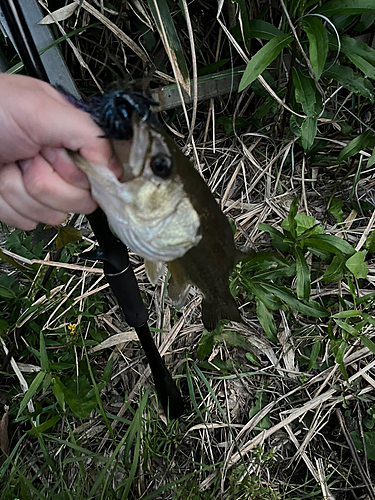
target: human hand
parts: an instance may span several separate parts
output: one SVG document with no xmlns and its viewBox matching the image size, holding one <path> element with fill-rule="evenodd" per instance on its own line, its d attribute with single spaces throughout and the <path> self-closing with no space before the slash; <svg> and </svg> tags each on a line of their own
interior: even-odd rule
<svg viewBox="0 0 375 500">
<path fill-rule="evenodd" d="M 88 114 L 77 109 L 49 84 L 26 76 L 1 74 L 0 82 L 0 220 L 10 225 L 26 230 L 31 230 L 40 222 L 56 225 L 64 221 L 68 212 L 90 213 L 98 206 L 91 196 L 90 187 L 86 175 L 77 168 L 67 153 L 66 149 L 77 151 L 88 160 L 109 167 L 119 178 L 123 169 L 113 154 L 109 141 L 101 137 L 104 133 L 92 120 Z"/>
</svg>

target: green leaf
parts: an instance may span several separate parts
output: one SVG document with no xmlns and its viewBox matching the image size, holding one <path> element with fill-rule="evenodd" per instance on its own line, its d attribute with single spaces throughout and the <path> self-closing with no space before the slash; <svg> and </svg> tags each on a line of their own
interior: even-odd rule
<svg viewBox="0 0 375 500">
<path fill-rule="evenodd" d="M 256 297 L 256 314 L 258 319 L 268 338 L 274 343 L 278 343 L 277 330 L 273 315 L 271 310 L 267 308 L 265 304 L 260 300 Z"/>
<path fill-rule="evenodd" d="M 74 413 L 81 418 L 87 418 L 91 411 L 96 407 L 97 403 L 95 394 L 88 380 L 85 375 L 80 375 L 79 377 L 73 376 L 65 387 L 60 381 L 60 383 L 64 390 L 64 394 L 66 402 Z"/>
<path fill-rule="evenodd" d="M 304 256 L 301 250 L 297 247 L 295 250 L 296 266 L 296 271 L 297 285 L 296 287 L 297 297 L 301 299 L 309 299 L 311 286 L 310 271 L 308 265 Z"/>
<path fill-rule="evenodd" d="M 201 361 L 208 357 L 212 352 L 214 344 L 215 344 L 215 331 L 210 331 L 210 332 L 204 329 L 203 334 L 200 340 L 197 351 L 197 358 Z"/>
<path fill-rule="evenodd" d="M 363 325 L 359 323 L 355 327 L 346 322 L 339 319 L 334 319 L 335 323 L 341 328 L 343 332 L 342 334 L 344 338 L 347 338 L 348 336 L 356 338 L 358 334 L 362 328 Z M 345 335 L 346 332 L 349 335 Z M 340 364 L 340 362 L 337 363 Z"/>
<path fill-rule="evenodd" d="M 334 318 L 343 319 L 357 317 L 361 317 L 361 313 L 359 311 L 355 310 L 349 310 L 345 311 L 342 311 L 331 316 Z"/>
<path fill-rule="evenodd" d="M 350 37 L 345 35 L 340 38 L 341 44 L 341 49 L 344 54 L 348 56 L 353 54 L 360 57 L 369 63 L 373 66 L 375 65 L 375 50 L 365 43 L 361 41 Z"/>
<path fill-rule="evenodd" d="M 16 297 L 16 295 L 12 290 L 5 287 L 1 285 L 0 286 L 0 297 L 4 298 L 8 298 L 12 299 Z"/>
<path fill-rule="evenodd" d="M 372 167 L 375 163 L 375 148 L 374 148 L 370 157 L 371 158 L 368 158 L 366 165 L 366 169 Z"/>
<path fill-rule="evenodd" d="M 233 117 L 231 116 L 222 116 L 218 118 L 217 117 L 216 123 L 223 126 L 225 134 L 229 136 L 233 135 L 234 131 L 233 126 Z M 235 129 L 237 130 L 244 127 L 248 126 L 248 122 L 243 118 L 238 116 L 236 116 L 234 121 Z"/>
<path fill-rule="evenodd" d="M 245 289 L 251 292 L 255 297 L 255 298 L 260 300 L 268 309 L 272 310 L 276 310 L 280 308 L 282 304 L 272 293 L 267 293 L 267 291 L 264 287 L 264 283 L 258 283 L 252 279 L 247 279 L 243 278 L 242 282 Z"/>
<path fill-rule="evenodd" d="M 29 436 L 30 435 L 37 435 L 42 433 L 54 426 L 57 422 L 61 420 L 61 416 L 59 415 L 55 415 L 55 416 L 48 420 L 47 420 L 40 425 L 38 426 L 34 426 L 34 425 L 31 421 L 32 425 L 32 429 L 28 431 Z"/>
<path fill-rule="evenodd" d="M 373 293 L 368 293 L 362 297 L 356 298 L 356 304 L 359 305 L 365 304 L 367 305 L 371 305 L 374 300 L 375 302 L 375 292 L 371 292 Z"/>
<path fill-rule="evenodd" d="M 346 270 L 345 264 L 347 259 L 347 255 L 343 254 L 339 254 L 334 256 L 331 263 L 327 268 L 322 277 L 323 280 L 329 282 L 335 282 L 340 281 L 343 277 Z"/>
<path fill-rule="evenodd" d="M 258 229 L 261 231 L 267 232 L 271 237 L 275 238 L 279 238 L 283 240 L 284 240 L 284 234 L 279 231 L 275 228 L 274 227 L 264 223 L 259 223 L 258 225 Z"/>
<path fill-rule="evenodd" d="M 266 393 L 262 391 L 256 393 L 256 399 L 255 404 L 249 411 L 249 420 L 254 416 L 259 413 L 261 409 L 262 409 L 266 406 L 267 402 L 267 393 Z M 264 418 L 259 421 L 257 425 L 260 429 L 268 429 L 271 427 L 271 423 L 270 418 L 268 413 Z"/>
<path fill-rule="evenodd" d="M 269 224 L 260 223 L 258 226 L 259 230 L 261 230 L 268 233 L 272 238 L 272 242 L 273 246 L 283 252 L 288 252 L 288 251 L 290 247 L 291 246 L 284 242 L 285 238 L 284 234 L 277 230 L 271 226 L 267 225 Z"/>
<path fill-rule="evenodd" d="M 374 101 L 374 88 L 370 81 L 359 73 L 354 71 L 351 67 L 335 64 L 323 73 L 325 77 L 334 79 L 336 81 L 341 85 L 349 90 L 354 93 L 359 94 L 368 99 L 373 103 Z"/>
<path fill-rule="evenodd" d="M 332 198 L 332 199 L 328 208 L 329 213 L 331 213 L 336 219 L 338 223 L 339 223 L 343 222 L 343 218 L 344 214 L 342 209 L 343 205 L 344 205 L 342 201 L 336 198 Z"/>
<path fill-rule="evenodd" d="M 277 28 L 273 25 L 269 23 L 262 20 L 257 19 L 249 20 L 250 38 L 259 38 L 263 40 L 270 40 L 276 36 L 284 34 Z"/>
<path fill-rule="evenodd" d="M 166 0 L 148 0 L 148 4 L 167 54 L 170 52 L 172 60 L 170 61 L 176 72 L 178 80 L 186 92 L 190 95 L 190 81 L 189 74 L 184 54 L 175 25 L 169 10 Z M 180 25 L 178 29 L 182 29 Z"/>
<path fill-rule="evenodd" d="M 366 240 L 366 250 L 369 252 L 367 253 L 374 254 L 375 252 L 375 231 L 372 231 Z"/>
<path fill-rule="evenodd" d="M 349 270 L 354 276 L 354 277 L 358 279 L 362 278 L 366 278 L 369 271 L 366 263 L 364 262 L 367 254 L 367 250 L 357 252 L 346 261 L 346 266 Z"/>
<path fill-rule="evenodd" d="M 368 77 L 374 79 L 375 77 L 375 51 L 367 45 L 353 38 L 344 35 L 341 39 L 340 49 L 342 53 Z M 330 39 L 331 49 L 338 50 L 338 43 L 335 37 L 331 34 Z"/>
<path fill-rule="evenodd" d="M 324 317 L 329 315 L 328 311 L 316 302 L 312 300 L 307 300 L 297 299 L 291 291 L 287 287 L 281 286 L 276 285 L 271 283 L 263 283 L 263 287 L 268 293 L 273 295 L 281 300 L 287 304 L 291 308 L 308 316 L 319 318 Z"/>
<path fill-rule="evenodd" d="M 292 133 L 298 138 L 300 138 L 302 133 L 301 132 L 301 128 L 299 124 L 299 118 L 297 118 L 294 114 L 290 116 L 289 124 L 289 128 Z"/>
<path fill-rule="evenodd" d="M 362 318 L 363 316 L 364 324 L 369 324 L 375 326 L 375 317 L 372 316 L 365 312 L 362 312 L 361 314 Z M 371 295 L 373 294 L 369 294 L 367 295 Z M 359 301 L 360 300 L 356 301 L 359 302 Z"/>
<path fill-rule="evenodd" d="M 314 142 L 315 137 L 317 132 L 317 116 L 315 113 L 314 116 L 309 116 L 305 119 L 303 121 L 301 125 L 301 143 L 302 147 L 305 151 L 310 149 Z"/>
<path fill-rule="evenodd" d="M 315 342 L 314 343 L 311 352 L 309 364 L 308 368 L 309 372 L 314 366 L 318 358 L 322 344 L 322 342 L 321 341 L 317 341 Z"/>
<path fill-rule="evenodd" d="M 19 410 L 16 417 L 18 420 L 18 418 L 26 407 L 29 402 L 33 397 L 36 393 L 41 385 L 46 374 L 46 372 L 42 371 L 39 371 L 30 385 L 29 388 L 25 394 L 20 404 Z"/>
<path fill-rule="evenodd" d="M 252 57 L 247 66 L 239 84 L 238 92 L 240 92 L 253 82 L 276 58 L 283 49 L 285 47 L 293 41 L 293 37 L 288 34 L 283 34 L 274 37 Z"/>
<path fill-rule="evenodd" d="M 67 245 L 67 244 L 76 242 L 81 240 L 82 239 L 82 235 L 81 231 L 75 228 L 67 226 L 59 226 L 58 229 L 58 235 L 55 242 L 56 246 L 56 248 L 61 248 Z"/>
<path fill-rule="evenodd" d="M 347 349 L 348 345 L 346 341 L 342 340 L 340 343 L 335 355 L 335 362 L 340 365 L 342 364 L 343 360 L 343 358 Z"/>
<path fill-rule="evenodd" d="M 366 336 L 361 334 L 360 339 L 364 346 L 368 348 L 374 355 L 375 353 L 375 343 Z"/>
<path fill-rule="evenodd" d="M 235 0 L 235 2 L 239 5 L 240 9 L 239 18 L 240 16 L 240 23 L 243 40 L 247 48 L 249 49 L 250 47 L 251 32 L 249 26 L 249 19 L 247 6 L 245 0 Z"/>
<path fill-rule="evenodd" d="M 361 134 L 355 138 L 351 141 L 343 148 L 338 157 L 338 164 L 350 157 L 356 154 L 363 149 L 369 147 L 375 147 L 375 136 L 371 130 L 367 130 L 367 131 Z"/>
<path fill-rule="evenodd" d="M 298 197 L 293 200 L 293 201 L 290 206 L 288 217 L 282 221 L 281 226 L 284 230 L 288 231 L 293 239 L 295 239 L 297 235 L 297 223 L 296 219 L 298 207 L 298 203 L 299 199 Z"/>
<path fill-rule="evenodd" d="M 54 394 L 59 405 L 64 412 L 65 410 L 65 398 L 64 391 L 66 390 L 65 386 L 61 382 L 58 376 L 54 376 L 51 381 L 51 386 Z"/>
<path fill-rule="evenodd" d="M 309 57 L 316 79 L 319 80 L 323 70 L 328 51 L 328 34 L 320 18 L 313 16 L 308 16 L 302 20 L 302 29 L 306 32 L 309 42 Z"/>
<path fill-rule="evenodd" d="M 364 431 L 363 433 L 366 449 L 367 458 L 371 460 L 375 461 L 375 431 Z M 350 433 L 350 435 L 357 449 L 357 450 L 363 451 L 363 441 L 359 430 L 355 430 Z"/>
<path fill-rule="evenodd" d="M 310 77 L 306 77 L 301 71 L 294 67 L 293 66 L 292 71 L 293 82 L 295 89 L 295 97 L 297 102 L 300 103 L 304 112 L 308 116 L 315 116 L 316 95 L 315 90 L 315 83 Z"/>
<path fill-rule="evenodd" d="M 364 31 L 368 29 L 375 21 L 375 10 L 370 12 L 366 12 L 366 13 L 361 15 L 361 18 L 357 25 L 355 26 L 354 30 L 357 31 Z"/>
<path fill-rule="evenodd" d="M 342 239 L 332 235 L 319 234 L 317 235 L 310 236 L 303 241 L 304 247 L 311 249 L 316 249 L 325 252 L 333 254 L 338 254 L 353 255 L 355 252 L 355 250 L 349 243 Z"/>
<path fill-rule="evenodd" d="M 109 382 L 112 371 L 113 363 L 113 358 L 111 357 L 108 361 L 105 368 L 103 372 L 102 379 L 103 382 L 107 383 Z"/>
<path fill-rule="evenodd" d="M 325 15 L 329 17 L 336 15 L 348 15 L 361 14 L 365 12 L 375 10 L 375 5 L 374 0 L 332 0 L 315 10 L 314 13 L 319 13 Z"/>
<path fill-rule="evenodd" d="M 232 347 L 240 348 L 246 350 L 250 350 L 252 347 L 250 343 L 246 340 L 244 336 L 238 333 L 231 330 L 224 330 L 223 332 L 216 336 L 216 340 L 221 342 L 225 342 Z"/>
<path fill-rule="evenodd" d="M 303 235 L 309 236 L 313 234 L 324 234 L 324 230 L 322 226 L 318 225 L 316 219 L 312 216 L 308 216 L 302 213 L 298 213 L 295 217 L 297 224 L 296 231 L 297 229 L 297 235 L 302 237 Z M 312 229 L 314 231 L 311 233 Z"/>
<path fill-rule="evenodd" d="M 41 366 L 41 370 L 44 371 L 48 371 L 49 369 L 49 362 L 45 344 L 45 341 L 42 329 L 40 332 L 40 350 Z"/>
<path fill-rule="evenodd" d="M 246 351 L 245 356 L 250 363 L 256 366 L 261 367 L 262 367 L 262 364 L 258 357 L 253 353 L 251 352 L 247 352 Z"/>
<path fill-rule="evenodd" d="M 368 78 L 375 79 L 375 67 L 370 63 L 360 56 L 356 54 L 350 53 L 346 53 L 346 55 L 351 62 L 361 71 L 365 74 Z"/>
<path fill-rule="evenodd" d="M 339 366 L 340 371 L 343 376 L 344 380 L 349 384 L 349 379 L 346 368 L 343 362 Z"/>
<path fill-rule="evenodd" d="M 228 62 L 231 60 L 227 58 L 208 65 L 198 70 L 198 76 L 209 75 L 207 74 L 215 73 L 219 68 L 223 66 Z"/>
</svg>

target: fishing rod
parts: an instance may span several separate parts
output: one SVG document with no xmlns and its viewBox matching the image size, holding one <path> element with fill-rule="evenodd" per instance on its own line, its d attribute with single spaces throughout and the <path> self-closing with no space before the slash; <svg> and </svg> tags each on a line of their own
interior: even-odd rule
<svg viewBox="0 0 375 500">
<path fill-rule="evenodd" d="M 147 323 L 148 313 L 142 300 L 134 273 L 129 261 L 129 256 L 126 246 L 115 237 L 109 228 L 106 216 L 101 209 L 97 208 L 92 214 L 86 215 L 99 244 L 99 249 L 95 252 L 95 257 L 103 262 L 104 273 L 111 288 L 124 313 L 127 324 L 134 327 L 147 357 L 153 377 L 158 397 L 166 414 L 172 419 L 180 417 L 183 413 L 184 407 L 183 399 L 164 362 L 155 344 Z M 0 0 L 0 5 L 14 40 L 15 45 L 27 72 L 31 76 L 50 83 L 49 79 L 19 4 L 17 0 Z"/>
</svg>

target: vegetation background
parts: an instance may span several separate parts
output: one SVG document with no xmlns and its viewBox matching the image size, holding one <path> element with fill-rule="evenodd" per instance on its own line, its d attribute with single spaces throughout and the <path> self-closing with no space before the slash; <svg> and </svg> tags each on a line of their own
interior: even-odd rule
<svg viewBox="0 0 375 500">
<path fill-rule="evenodd" d="M 199 293 L 192 289 L 187 306 L 174 310 L 166 294 L 167 276 L 155 287 L 147 282 L 141 258 L 131 255 L 157 343 L 184 396 L 187 414 L 178 421 L 169 421 L 160 411 L 144 356 L 134 331 L 128 327 L 104 280 L 101 265 L 79 259 L 80 252 L 94 246 L 93 236 L 83 216 L 72 216 L 61 228 L 39 227 L 31 234 L 2 226 L 0 253 L 0 338 L 2 355 L 15 347 L 11 365 L 1 370 L 0 473 L 0 499 L 190 499 L 375 499 L 375 383 L 374 302 L 375 202 L 374 155 L 375 0 L 287 1 L 232 1 L 185 0 L 73 1 L 53 0 L 39 3 L 83 98 L 90 98 L 115 84 L 149 93 L 160 103 L 162 123 L 199 170 L 232 222 L 236 244 L 257 251 L 238 265 L 231 278 L 231 289 L 241 308 L 243 323 L 221 323 L 213 333 L 202 329 Z M 0 45 L 15 73 L 23 69 L 8 39 L 1 37 Z M 182 106 L 180 96 L 184 94 L 188 102 Z"/>
</svg>

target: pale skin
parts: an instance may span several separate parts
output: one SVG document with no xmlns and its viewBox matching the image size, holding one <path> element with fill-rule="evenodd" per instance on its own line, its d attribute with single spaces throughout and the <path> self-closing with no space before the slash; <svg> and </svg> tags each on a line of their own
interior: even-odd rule
<svg viewBox="0 0 375 500">
<path fill-rule="evenodd" d="M 66 149 L 77 151 L 85 158 L 91 162 L 105 166 L 114 172 L 117 177 L 121 176 L 123 170 L 121 165 L 114 155 L 109 141 L 103 138 L 103 132 L 93 121 L 87 113 L 77 109 L 49 84 L 26 76 L 1 74 L 0 79 L 0 220 L 11 226 L 26 230 L 33 230 L 39 222 L 54 225 L 62 223 L 66 218 L 68 212 L 87 213 L 93 212 L 97 206 L 91 195 L 90 188 L 86 175 L 80 171 L 67 154 Z"/>
</svg>

